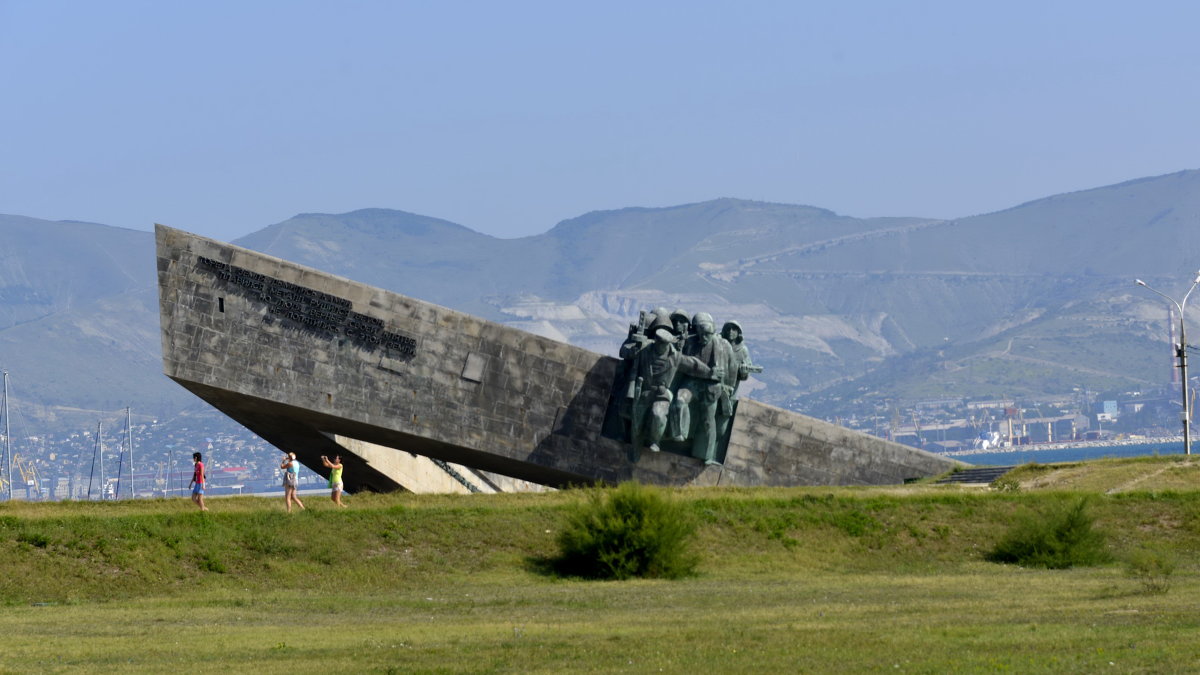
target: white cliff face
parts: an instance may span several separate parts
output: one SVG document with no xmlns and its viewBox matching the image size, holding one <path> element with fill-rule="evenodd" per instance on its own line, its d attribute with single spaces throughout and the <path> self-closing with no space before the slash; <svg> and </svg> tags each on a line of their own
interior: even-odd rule
<svg viewBox="0 0 1200 675">
<path fill-rule="evenodd" d="M 505 325 L 522 330 L 529 333 L 569 344 L 574 344 L 565 333 L 558 329 L 554 323 L 544 320 L 536 321 L 517 321 L 505 322 Z"/>
<path fill-rule="evenodd" d="M 312 239 L 298 236 L 294 238 L 293 244 L 298 248 L 306 252 L 315 260 L 328 260 L 340 254 L 342 249 L 336 241 Z"/>
<path fill-rule="evenodd" d="M 784 315 L 762 303 L 736 304 L 716 294 L 682 294 L 651 290 L 632 291 L 589 291 L 570 303 L 558 303 L 531 297 L 508 303 L 498 309 L 507 317 L 506 324 L 536 332 L 527 327 L 540 324 L 580 346 L 607 345 L 601 352 L 614 352 L 626 335 L 628 325 L 637 321 L 639 311 L 650 311 L 660 306 L 673 310 L 682 309 L 690 315 L 702 311 L 710 313 L 719 324 L 736 319 L 744 328 L 748 343 L 752 345 L 772 341 L 782 345 L 835 356 L 831 341 L 839 340 L 854 343 L 880 357 L 896 354 L 896 350 L 881 334 L 882 314 L 870 316 L 866 320 L 829 314 L 793 316 Z"/>
<path fill-rule="evenodd" d="M 898 352 L 883 334 L 886 314 L 877 313 L 864 318 L 822 314 L 791 316 L 782 314 L 764 303 L 737 304 L 713 293 L 680 294 L 651 289 L 630 290 L 599 290 L 586 292 L 571 302 L 555 302 L 532 296 L 511 299 L 496 308 L 503 314 L 506 325 L 601 353 L 615 356 L 620 345 L 625 339 L 630 325 L 637 322 L 640 311 L 650 312 L 655 308 L 682 309 L 689 315 L 702 311 L 712 314 L 719 326 L 729 320 L 737 320 L 743 327 L 752 357 L 756 363 L 767 366 L 767 371 L 744 382 L 739 391 L 742 396 L 764 400 L 782 399 L 792 393 L 808 379 L 807 368 L 786 362 L 780 356 L 799 351 L 810 354 L 810 358 L 833 363 L 840 362 L 849 344 L 859 356 L 865 352 L 870 360 L 880 360 Z"/>
<path fill-rule="evenodd" d="M 538 321 L 574 321 L 587 319 L 588 315 L 577 305 L 541 301 L 535 298 L 530 298 L 529 300 L 510 304 L 499 309 L 507 315 Z"/>
</svg>

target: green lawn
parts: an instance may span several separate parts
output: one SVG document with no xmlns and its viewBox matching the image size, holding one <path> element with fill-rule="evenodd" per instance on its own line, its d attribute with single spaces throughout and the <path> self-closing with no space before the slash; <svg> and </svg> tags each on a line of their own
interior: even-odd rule
<svg viewBox="0 0 1200 675">
<path fill-rule="evenodd" d="M 976 563 L 947 574 L 816 574 L 805 577 L 716 575 L 680 582 L 519 582 L 512 579 L 465 580 L 366 594 L 357 591 L 199 592 L 195 596 L 8 608 L 0 613 L 5 673 L 110 669 L 156 672 L 177 668 L 192 671 L 316 672 L 337 669 L 384 672 L 818 672 L 900 670 L 907 672 L 1079 672 L 1116 667 L 1113 672 L 1188 672 L 1198 661 L 1195 578 L 1182 579 L 1165 595 L 1144 595 L 1116 570 L 1037 572 Z"/>
<path fill-rule="evenodd" d="M 1038 511 L 1082 494 L 1057 490 L 996 492 L 925 486 L 897 488 L 684 490 L 673 492 L 699 519 L 700 574 L 680 581 L 589 582 L 548 577 L 539 562 L 554 552 L 554 535 L 578 493 L 450 497 L 360 496 L 344 511 L 313 502 L 308 512 L 287 516 L 279 503 L 251 498 L 213 499 L 209 514 L 196 514 L 184 500 L 110 504 L 0 504 L 0 672 L 410 672 L 1188 672 L 1200 662 L 1200 574 L 1200 490 L 1178 488 L 1178 471 L 1169 471 L 1175 490 L 1093 494 L 1092 511 L 1108 538 L 1113 564 L 1056 571 L 987 563 L 982 556 L 1023 509 Z M 1147 548 L 1178 563 L 1158 589 L 1129 574 L 1128 557 Z"/>
</svg>

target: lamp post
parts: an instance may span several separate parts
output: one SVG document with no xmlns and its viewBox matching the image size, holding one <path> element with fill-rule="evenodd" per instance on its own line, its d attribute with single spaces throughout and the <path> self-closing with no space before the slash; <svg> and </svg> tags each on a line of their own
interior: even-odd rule
<svg viewBox="0 0 1200 675">
<path fill-rule="evenodd" d="M 1198 271 L 1192 284 L 1180 302 L 1153 288 L 1140 279 L 1135 280 L 1136 284 L 1167 299 L 1174 305 L 1179 314 L 1180 342 L 1175 346 L 1180 368 L 1181 382 L 1182 407 L 1181 418 L 1182 422 L 1185 454 L 1190 455 L 1190 405 L 1188 393 L 1187 346 L 1184 311 L 1189 297 L 1200 282 L 1200 271 Z"/>
</svg>

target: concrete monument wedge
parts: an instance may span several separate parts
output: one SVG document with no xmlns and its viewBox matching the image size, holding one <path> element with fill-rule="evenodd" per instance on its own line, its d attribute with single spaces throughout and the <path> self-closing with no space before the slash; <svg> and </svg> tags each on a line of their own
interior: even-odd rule
<svg viewBox="0 0 1200 675">
<path fill-rule="evenodd" d="M 651 452 L 634 459 L 621 432 L 613 394 L 621 360 L 232 245 L 158 224 L 156 246 L 164 374 L 282 450 L 295 452 L 302 463 L 322 474 L 320 455 L 342 455 L 347 491 L 421 489 L 418 470 L 397 470 L 386 452 L 409 453 L 438 462 L 552 487 L 628 480 L 671 485 L 886 484 L 945 472 L 957 462 L 743 398 L 727 430 L 727 449 L 722 465 L 671 452 Z M 370 444 L 371 452 L 353 453 L 354 443 L 339 438 Z"/>
</svg>

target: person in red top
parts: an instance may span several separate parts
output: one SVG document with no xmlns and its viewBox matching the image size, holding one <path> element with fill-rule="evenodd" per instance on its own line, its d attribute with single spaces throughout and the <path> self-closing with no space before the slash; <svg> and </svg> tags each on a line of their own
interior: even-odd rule
<svg viewBox="0 0 1200 675">
<path fill-rule="evenodd" d="M 207 511 L 204 500 L 204 489 L 206 482 L 205 468 L 202 459 L 202 455 L 199 451 L 193 453 L 194 470 L 192 479 L 189 484 L 192 491 L 191 500 L 198 505 L 201 511 Z"/>
</svg>

